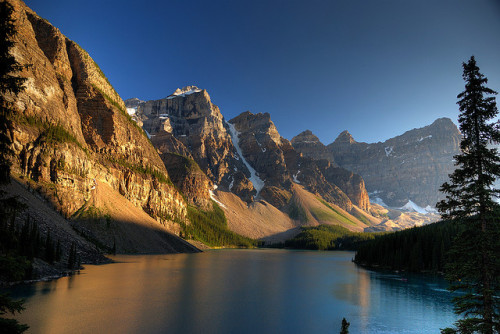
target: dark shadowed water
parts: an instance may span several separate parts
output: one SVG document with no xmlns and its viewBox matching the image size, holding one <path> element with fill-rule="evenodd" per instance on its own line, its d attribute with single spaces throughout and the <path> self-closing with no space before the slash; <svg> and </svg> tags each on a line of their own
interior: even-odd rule
<svg viewBox="0 0 500 334">
<path fill-rule="evenodd" d="M 326 252 L 271 250 L 218 250 L 197 254 L 133 256 L 118 256 L 113 258 L 121 263 L 98 266 L 88 266 L 80 275 L 13 288 L 14 296 L 26 298 L 26 311 L 17 318 L 30 325 L 33 333 L 339 333 L 343 316 L 351 323 L 350 333 L 438 333 L 440 328 L 451 325 L 455 321 L 445 282 L 440 279 L 415 276 L 404 277 L 396 274 L 384 274 L 361 269 L 351 262 L 354 252 Z"/>
</svg>

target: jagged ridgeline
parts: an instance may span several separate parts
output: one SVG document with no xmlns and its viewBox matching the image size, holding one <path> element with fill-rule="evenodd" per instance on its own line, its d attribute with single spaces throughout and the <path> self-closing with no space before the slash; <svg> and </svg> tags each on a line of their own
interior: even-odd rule
<svg viewBox="0 0 500 334">
<path fill-rule="evenodd" d="M 134 98 L 124 102 L 88 53 L 20 1 L 10 0 L 14 7 L 17 30 L 13 52 L 20 65 L 30 65 L 19 74 L 26 79 L 25 90 L 16 97 L 6 96 L 16 108 L 13 133 L 15 155 L 13 175 L 23 183 L 37 189 L 63 217 L 71 222 L 73 234 L 104 251 L 131 252 L 174 252 L 195 251 L 194 247 L 177 237 L 193 238 L 213 246 L 254 245 L 248 238 L 274 242 L 293 237 L 301 226 L 339 225 L 352 232 L 375 231 L 401 228 L 403 220 L 415 225 L 414 217 L 370 204 L 364 177 L 370 178 L 372 174 L 350 165 L 344 151 L 325 146 L 309 131 L 289 141 L 280 135 L 269 114 L 245 112 L 227 121 L 206 90 L 193 86 L 185 87 L 162 99 L 145 101 Z M 395 166 L 402 163 L 399 159 L 400 146 L 388 142 L 390 153 L 384 147 L 368 148 L 365 152 L 379 152 L 359 159 L 364 162 L 381 152 Z M 430 151 L 438 134 L 416 131 L 410 139 Z M 384 201 L 392 198 L 391 192 L 370 183 L 370 189 L 384 191 Z M 341 144 L 360 150 L 355 140 L 336 140 Z M 431 184 L 439 183 L 440 177 L 425 176 Z M 47 230 L 61 228 L 48 222 Z M 435 173 L 448 172 L 447 165 Z M 381 167 L 376 170 L 381 173 L 385 170 Z"/>
<path fill-rule="evenodd" d="M 335 141 L 327 146 L 338 165 L 361 175 L 364 179 L 368 190 L 373 198 L 382 202 L 391 207 L 417 206 L 432 211 L 438 201 L 445 197 L 439 190 L 440 186 L 448 179 L 448 175 L 454 171 L 455 167 L 453 157 L 460 152 L 461 135 L 456 125 L 449 118 L 439 118 L 430 125 L 408 131 L 401 135 L 382 142 L 369 144 L 355 141 L 353 137 L 346 131 L 340 134 Z"/>
<path fill-rule="evenodd" d="M 160 100 L 142 101 L 137 98 L 126 100 L 127 111 L 144 129 L 159 152 L 175 185 L 184 193 L 188 202 L 206 210 L 211 208 L 210 198 L 216 200 L 226 215 L 230 230 L 251 238 L 270 239 L 288 237 L 287 231 L 303 225 L 337 224 L 354 231 L 361 231 L 371 225 L 377 224 L 381 221 L 369 213 L 369 201 L 363 180 L 360 176 L 332 164 L 328 161 L 308 158 L 295 151 L 289 141 L 281 137 L 269 114 L 245 112 L 230 120 L 226 121 L 206 90 L 193 86 L 187 86 Z"/>
<path fill-rule="evenodd" d="M 453 168 L 452 156 L 456 153 L 460 136 L 456 127 L 450 120 L 440 119 L 430 126 L 409 131 L 403 135 L 378 144 L 357 143 L 347 132 L 340 135 L 335 145 L 344 147 L 343 151 L 323 145 L 311 131 L 306 131 L 289 141 L 280 135 L 269 114 L 244 112 L 230 120 L 225 120 L 219 108 L 215 105 L 207 91 L 194 86 L 187 86 L 162 99 L 145 101 L 134 98 L 125 101 L 128 113 L 145 129 L 161 156 L 171 176 L 175 174 L 175 183 L 183 192 L 190 203 L 210 208 L 210 197 L 221 202 L 231 230 L 252 238 L 271 238 L 293 228 L 304 225 L 334 224 L 343 226 L 353 231 L 380 231 L 395 230 L 438 220 L 433 202 L 425 209 L 418 206 L 439 198 L 437 187 Z M 356 157 L 346 158 L 342 152 L 349 152 L 351 146 L 359 152 L 359 166 L 374 166 L 373 171 L 360 169 L 369 178 L 376 174 L 370 186 L 375 200 L 385 206 L 384 200 L 393 204 L 391 209 L 371 204 L 363 177 L 349 170 L 345 161 L 356 161 Z M 179 163 L 199 167 L 190 169 L 193 174 L 192 181 L 187 182 L 184 174 L 179 174 Z M 386 187 L 379 185 L 392 175 L 397 179 Z M 400 201 L 403 211 L 417 211 L 403 213 L 397 208 Z M 391 153 L 384 149 L 390 143 Z"/>
</svg>

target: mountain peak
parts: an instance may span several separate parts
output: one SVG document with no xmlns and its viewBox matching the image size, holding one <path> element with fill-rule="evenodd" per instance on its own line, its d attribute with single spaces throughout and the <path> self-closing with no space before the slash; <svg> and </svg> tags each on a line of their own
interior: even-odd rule
<svg viewBox="0 0 500 334">
<path fill-rule="evenodd" d="M 450 132 L 459 133 L 459 131 L 457 127 L 450 118 L 438 118 L 428 127 L 436 131 L 446 131 Z"/>
<path fill-rule="evenodd" d="M 169 95 L 167 98 L 172 98 L 180 96 L 185 96 L 190 95 L 194 93 L 200 92 L 203 90 L 195 86 L 184 86 L 186 87 L 178 88 L 176 89 L 173 94 Z"/>
<path fill-rule="evenodd" d="M 442 124 L 449 125 L 454 124 L 451 119 L 446 117 L 442 117 L 435 120 L 431 125 L 435 125 Z"/>
<path fill-rule="evenodd" d="M 311 144 L 312 143 L 320 143 L 319 138 L 315 135 L 309 130 L 305 130 L 296 136 L 292 138 L 291 142 L 292 144 L 307 143 Z"/>
<path fill-rule="evenodd" d="M 316 137 L 311 130 L 308 129 L 304 131 L 297 135 L 296 137 L 303 136 L 312 136 Z"/>
<path fill-rule="evenodd" d="M 124 101 L 125 103 L 126 108 L 137 108 L 139 104 L 144 103 L 145 102 L 135 97 L 133 98 L 131 98 Z"/>
<path fill-rule="evenodd" d="M 339 135 L 335 140 L 334 142 L 337 143 L 344 143 L 351 144 L 356 143 L 356 142 L 350 133 L 346 130 L 339 134 Z"/>
</svg>

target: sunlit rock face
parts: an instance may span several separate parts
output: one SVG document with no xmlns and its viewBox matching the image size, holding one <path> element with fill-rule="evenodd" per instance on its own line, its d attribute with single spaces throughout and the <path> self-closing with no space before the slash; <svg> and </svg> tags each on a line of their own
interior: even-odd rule
<svg viewBox="0 0 500 334">
<path fill-rule="evenodd" d="M 292 180 L 287 170 L 284 155 L 282 149 L 283 141 L 270 117 L 269 113 L 263 113 L 254 114 L 248 111 L 234 118 L 229 121 L 239 133 L 239 146 L 243 153 L 243 158 L 258 172 L 260 179 L 265 180 L 266 186 L 279 186 Z"/>
<path fill-rule="evenodd" d="M 254 114 L 247 111 L 229 121 L 239 133 L 239 146 L 245 159 L 253 166 L 264 185 L 262 189 L 261 196 L 269 202 L 280 208 L 286 204 L 286 193 L 291 191 L 291 183 L 297 183 L 331 203 L 335 204 L 346 210 L 351 210 L 354 204 L 367 211 L 369 202 L 362 178 L 341 168 L 335 167 L 327 160 L 315 160 L 304 156 L 295 150 L 289 141 L 280 136 L 268 113 L 263 113 Z"/>
<path fill-rule="evenodd" d="M 410 130 L 401 135 L 382 142 L 370 144 L 356 141 L 347 131 L 342 132 L 335 141 L 328 146 L 334 157 L 335 161 L 338 165 L 361 175 L 365 181 L 367 190 L 387 205 L 393 207 L 401 207 L 412 201 L 421 207 L 434 206 L 444 196 L 439 191 L 440 186 L 448 180 L 448 176 L 455 169 L 453 156 L 459 153 L 459 146 L 461 139 L 460 132 L 454 123 L 448 118 L 440 118 L 430 125 L 422 128 Z"/>
<path fill-rule="evenodd" d="M 250 173 L 248 169 L 241 160 L 235 148 L 227 125 L 218 107 L 212 103 L 208 92 L 195 86 L 189 86 L 178 89 L 172 94 L 162 99 L 137 103 L 135 116 L 144 129 L 151 137 L 151 141 L 161 154 L 174 153 L 193 159 L 206 175 L 213 185 L 217 185 L 220 189 L 232 191 L 246 201 L 251 202 L 256 194 L 253 184 L 249 181 Z M 133 108 L 136 100 L 131 98 L 128 107 Z"/>
<path fill-rule="evenodd" d="M 168 180 L 168 173 L 160 157 L 142 129 L 128 115 L 124 103 L 100 69 L 87 52 L 65 36 L 45 19 L 41 18 L 22 2 L 12 0 L 17 33 L 14 37 L 15 44 L 12 53 L 20 65 L 29 65 L 18 75 L 26 79 L 25 89 L 16 97 L 8 95 L 3 97 L 12 102 L 16 115 L 13 124 L 12 138 L 15 157 L 13 172 L 33 181 L 54 207 L 65 217 L 71 217 L 93 197 L 96 183 L 102 183 L 137 207 L 173 230 L 176 224 L 165 217 L 185 219 L 186 215 L 186 204 L 182 196 Z"/>
<path fill-rule="evenodd" d="M 177 90 L 171 95 L 164 99 L 147 101 L 138 105 L 136 115 L 142 120 L 144 128 L 152 137 L 162 131 L 170 133 L 190 151 L 192 156 L 200 166 L 215 183 L 219 183 L 227 172 L 229 163 L 232 158 L 233 149 L 230 137 L 224 126 L 223 118 L 217 106 L 211 103 L 210 97 L 206 90 L 202 90 L 191 85 Z"/>
<path fill-rule="evenodd" d="M 172 181 L 176 186 L 182 192 L 189 203 L 205 210 L 212 210 L 212 205 L 210 191 L 213 187 L 212 183 L 194 160 L 190 158 L 174 153 L 162 153 L 160 156 L 164 162 Z"/>
</svg>

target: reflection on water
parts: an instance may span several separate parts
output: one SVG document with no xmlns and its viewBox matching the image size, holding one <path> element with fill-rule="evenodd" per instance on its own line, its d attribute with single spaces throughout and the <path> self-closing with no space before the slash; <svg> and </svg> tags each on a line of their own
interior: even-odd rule
<svg viewBox="0 0 500 334">
<path fill-rule="evenodd" d="M 79 275 L 13 289 L 14 296 L 27 298 L 26 309 L 18 319 L 31 325 L 31 333 L 287 333 L 334 333 L 339 331 L 342 318 L 346 317 L 351 324 L 351 333 L 435 333 L 455 321 L 445 284 L 442 280 L 411 276 L 405 280 L 399 275 L 370 272 L 356 266 L 351 262 L 352 252 L 306 252 L 275 250 L 221 250 L 195 254 L 140 256 L 116 256 L 118 263 L 100 266 L 89 266 Z"/>
</svg>

